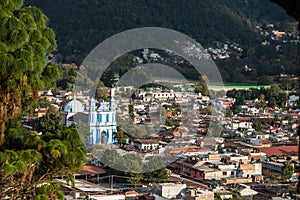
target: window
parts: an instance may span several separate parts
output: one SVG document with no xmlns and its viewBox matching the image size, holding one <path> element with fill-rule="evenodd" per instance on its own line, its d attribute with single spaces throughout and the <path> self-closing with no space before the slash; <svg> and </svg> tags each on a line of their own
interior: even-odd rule
<svg viewBox="0 0 300 200">
<path fill-rule="evenodd" d="M 110 118 L 109 120 L 110 116 L 108 113 L 106 116 L 106 122 L 110 122 Z"/>
<path fill-rule="evenodd" d="M 89 144 L 92 145 L 93 143 L 93 129 L 89 137 Z"/>
<path fill-rule="evenodd" d="M 101 141 L 100 142 L 101 138 L 101 135 L 99 130 L 97 130 L 96 138 L 96 142 L 98 145 Z"/>
<path fill-rule="evenodd" d="M 102 144 L 106 144 L 106 140 L 107 138 L 106 133 L 107 135 L 106 131 L 103 131 L 101 135 L 101 142 Z"/>
<path fill-rule="evenodd" d="M 97 120 L 98 122 L 102 122 L 102 114 L 97 114 Z"/>
<path fill-rule="evenodd" d="M 227 174 L 226 170 L 224 173 L 223 171 L 223 176 L 226 176 Z"/>
</svg>

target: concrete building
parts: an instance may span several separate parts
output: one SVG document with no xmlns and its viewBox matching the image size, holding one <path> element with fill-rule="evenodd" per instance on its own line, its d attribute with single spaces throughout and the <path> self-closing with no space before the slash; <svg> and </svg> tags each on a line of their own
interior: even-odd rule
<svg viewBox="0 0 300 200">
<path fill-rule="evenodd" d="M 212 191 L 204 190 L 195 189 L 191 189 L 186 192 L 186 198 L 185 196 L 184 200 L 214 200 L 214 193 Z"/>
<path fill-rule="evenodd" d="M 184 196 L 186 192 L 186 184 L 182 184 L 168 183 L 160 183 L 156 188 L 158 191 L 159 195 L 168 199 L 176 198 L 177 195 Z"/>
<path fill-rule="evenodd" d="M 159 142 L 154 140 L 148 139 L 139 139 L 135 141 L 134 142 L 134 146 L 135 146 L 140 150 L 153 150 L 158 148 L 159 146 Z"/>
</svg>

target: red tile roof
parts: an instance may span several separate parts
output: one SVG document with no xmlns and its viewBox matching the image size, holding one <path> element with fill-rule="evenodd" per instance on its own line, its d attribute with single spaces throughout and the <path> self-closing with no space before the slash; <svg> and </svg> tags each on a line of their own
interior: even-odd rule
<svg viewBox="0 0 300 200">
<path fill-rule="evenodd" d="M 267 139 L 262 139 L 259 141 L 263 144 L 271 144 L 271 141 Z"/>
<path fill-rule="evenodd" d="M 274 146 L 272 147 L 266 147 L 258 148 L 260 151 L 266 153 L 267 156 L 285 156 L 298 155 L 298 146 Z"/>
<path fill-rule="evenodd" d="M 241 122 L 249 122 L 251 120 L 250 117 L 238 117 L 238 120 Z"/>
<path fill-rule="evenodd" d="M 84 165 L 81 172 L 75 172 L 74 175 L 79 175 L 94 174 L 105 174 L 106 172 L 106 170 L 100 167 L 89 165 Z"/>
</svg>

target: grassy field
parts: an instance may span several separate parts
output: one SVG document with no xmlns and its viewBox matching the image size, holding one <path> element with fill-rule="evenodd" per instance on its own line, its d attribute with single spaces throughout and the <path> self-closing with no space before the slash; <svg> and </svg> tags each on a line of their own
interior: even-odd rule
<svg viewBox="0 0 300 200">
<path fill-rule="evenodd" d="M 230 89 L 244 90 L 252 88 L 256 89 L 263 88 L 269 88 L 272 86 L 268 85 L 260 85 L 254 84 L 240 83 L 228 82 L 224 82 L 222 83 L 209 83 L 208 87 L 209 89 L 218 91 L 223 90 L 232 90 Z M 152 77 L 154 81 L 155 80 L 158 81 L 158 82 L 166 80 L 171 83 L 176 84 L 176 83 L 178 84 L 183 83 L 187 81 L 191 83 L 195 83 L 199 81 L 197 80 L 186 79 L 176 78 L 171 78 L 173 79 L 168 78 L 155 76 L 156 77 Z"/>
<path fill-rule="evenodd" d="M 207 87 L 210 89 L 215 90 L 220 90 L 225 89 L 223 90 L 238 89 L 248 89 L 252 88 L 256 89 L 263 88 L 270 88 L 270 85 L 260 85 L 250 84 L 234 83 L 226 83 L 226 81 L 223 85 L 221 84 L 211 84 Z"/>
</svg>

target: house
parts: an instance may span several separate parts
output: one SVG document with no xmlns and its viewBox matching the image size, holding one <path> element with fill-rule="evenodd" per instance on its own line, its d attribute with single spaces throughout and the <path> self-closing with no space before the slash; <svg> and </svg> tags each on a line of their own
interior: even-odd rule
<svg viewBox="0 0 300 200">
<path fill-rule="evenodd" d="M 290 95 L 292 96 L 289 96 L 287 104 L 289 105 L 287 106 L 296 106 L 297 104 L 298 99 L 299 101 L 299 96 L 294 95 Z"/>
<path fill-rule="evenodd" d="M 173 90 L 169 90 L 171 91 L 161 91 L 152 93 L 152 99 L 156 99 L 160 101 L 167 100 L 174 100 L 172 99 L 176 98 L 175 94 Z"/>
<path fill-rule="evenodd" d="M 73 189 L 74 191 L 74 189 L 79 193 L 76 195 L 78 199 L 81 195 L 81 193 L 86 195 L 90 193 L 97 194 L 103 194 L 107 192 L 107 191 L 105 188 L 91 182 L 81 179 L 75 179 L 74 182 L 74 188 L 72 185 L 69 181 L 62 179 L 56 179 L 55 181 L 60 185 L 65 188 Z"/>
<path fill-rule="evenodd" d="M 47 90 L 49 91 L 45 91 L 40 97 L 41 98 L 45 98 L 50 101 L 48 102 L 51 102 L 54 97 L 53 92 L 52 94 L 51 90 Z"/>
<path fill-rule="evenodd" d="M 259 113 L 259 109 L 258 109 L 254 107 L 253 107 L 249 109 L 248 112 L 250 115 L 258 115 Z"/>
<path fill-rule="evenodd" d="M 271 147 L 272 145 L 271 141 L 267 139 L 250 139 L 250 144 L 251 144 L 255 147 Z"/>
<path fill-rule="evenodd" d="M 214 104 L 216 105 L 214 105 L 217 109 L 221 110 L 223 109 L 232 107 L 235 102 L 235 99 L 231 98 L 223 97 L 225 98 L 216 98 Z"/>
<path fill-rule="evenodd" d="M 213 190 L 213 191 L 216 195 L 216 193 L 220 194 L 221 199 L 232 199 L 232 193 L 224 188 L 223 186 L 218 186 L 214 189 Z"/>
<path fill-rule="evenodd" d="M 186 174 L 200 179 L 213 179 L 220 180 L 224 178 L 228 178 L 234 174 L 234 169 L 229 169 L 231 168 L 225 169 L 212 168 L 205 166 L 195 166 L 188 169 L 186 170 Z M 188 172 L 189 171 L 191 172 Z"/>
<path fill-rule="evenodd" d="M 134 141 L 134 146 L 136 147 L 140 150 L 144 150 L 145 151 L 150 150 L 154 150 L 159 148 L 159 142 L 155 140 L 147 139 L 139 139 Z"/>
<path fill-rule="evenodd" d="M 154 193 L 160 196 L 168 199 L 172 199 L 177 197 L 179 195 L 184 196 L 182 195 L 186 193 L 186 190 L 187 186 L 184 182 L 184 184 L 168 183 L 159 183 L 155 189 Z"/>
<path fill-rule="evenodd" d="M 271 156 L 289 156 L 298 155 L 298 146 L 296 145 L 294 146 L 276 146 L 272 147 L 258 148 L 261 152 L 265 153 L 268 157 Z"/>
<path fill-rule="evenodd" d="M 286 33 L 285 32 L 276 30 L 272 30 L 272 34 L 275 36 L 271 38 L 274 38 L 272 39 L 278 40 L 282 38 L 284 34 L 285 36 Z"/>
<path fill-rule="evenodd" d="M 100 175 L 106 174 L 106 170 L 104 168 L 91 165 L 85 165 L 81 168 L 83 169 L 79 172 L 74 172 L 73 174 L 74 178 L 84 178 L 86 180 L 89 178 L 87 177 L 92 177 L 96 176 L 98 182 L 100 177 Z"/>
<path fill-rule="evenodd" d="M 262 173 L 262 163 L 249 163 L 245 164 L 240 164 L 239 168 L 242 172 L 242 177 L 246 177 L 248 178 L 252 176 L 253 175 L 261 175 Z"/>
<path fill-rule="evenodd" d="M 246 156 L 238 154 L 232 154 L 230 155 L 225 157 L 226 160 L 227 158 L 229 162 L 237 162 L 244 163 L 248 163 L 248 156 Z"/>
<path fill-rule="evenodd" d="M 258 192 L 250 188 L 251 187 L 243 184 L 240 184 L 240 186 L 243 186 L 238 190 L 238 194 L 242 197 L 243 200 L 252 200 L 253 196 L 258 194 Z"/>
<path fill-rule="evenodd" d="M 43 108 L 39 109 L 36 109 L 35 111 L 35 115 L 39 118 L 43 116 L 47 113 L 48 110 Z"/>
<path fill-rule="evenodd" d="M 251 183 L 252 181 L 252 179 L 251 178 L 239 177 L 233 177 L 229 178 L 223 179 L 223 184 L 226 185 L 238 184 L 245 183 Z"/>
<path fill-rule="evenodd" d="M 252 181 L 255 182 L 259 182 L 263 181 L 263 175 L 259 174 L 253 174 L 252 176 L 251 174 Z"/>
<path fill-rule="evenodd" d="M 269 172 L 279 175 L 282 173 L 282 168 L 284 165 L 284 163 L 275 162 L 267 161 L 263 161 L 262 163 L 263 173 L 268 172 Z"/>
<path fill-rule="evenodd" d="M 172 111 L 167 111 L 167 117 L 172 117 L 173 114 Z"/>
<path fill-rule="evenodd" d="M 232 119 L 226 127 L 232 129 L 240 129 L 238 128 L 247 129 L 252 128 L 252 122 L 251 122 L 249 117 L 239 117 L 236 119 Z"/>
<path fill-rule="evenodd" d="M 189 189 L 188 191 L 187 189 L 186 195 L 184 199 L 185 200 L 214 200 L 214 193 L 211 191 L 205 190 L 193 189 Z"/>
<path fill-rule="evenodd" d="M 183 127 L 178 127 L 172 132 L 174 133 L 172 133 L 174 137 L 183 137 L 188 136 L 189 132 L 187 128 Z"/>
</svg>

